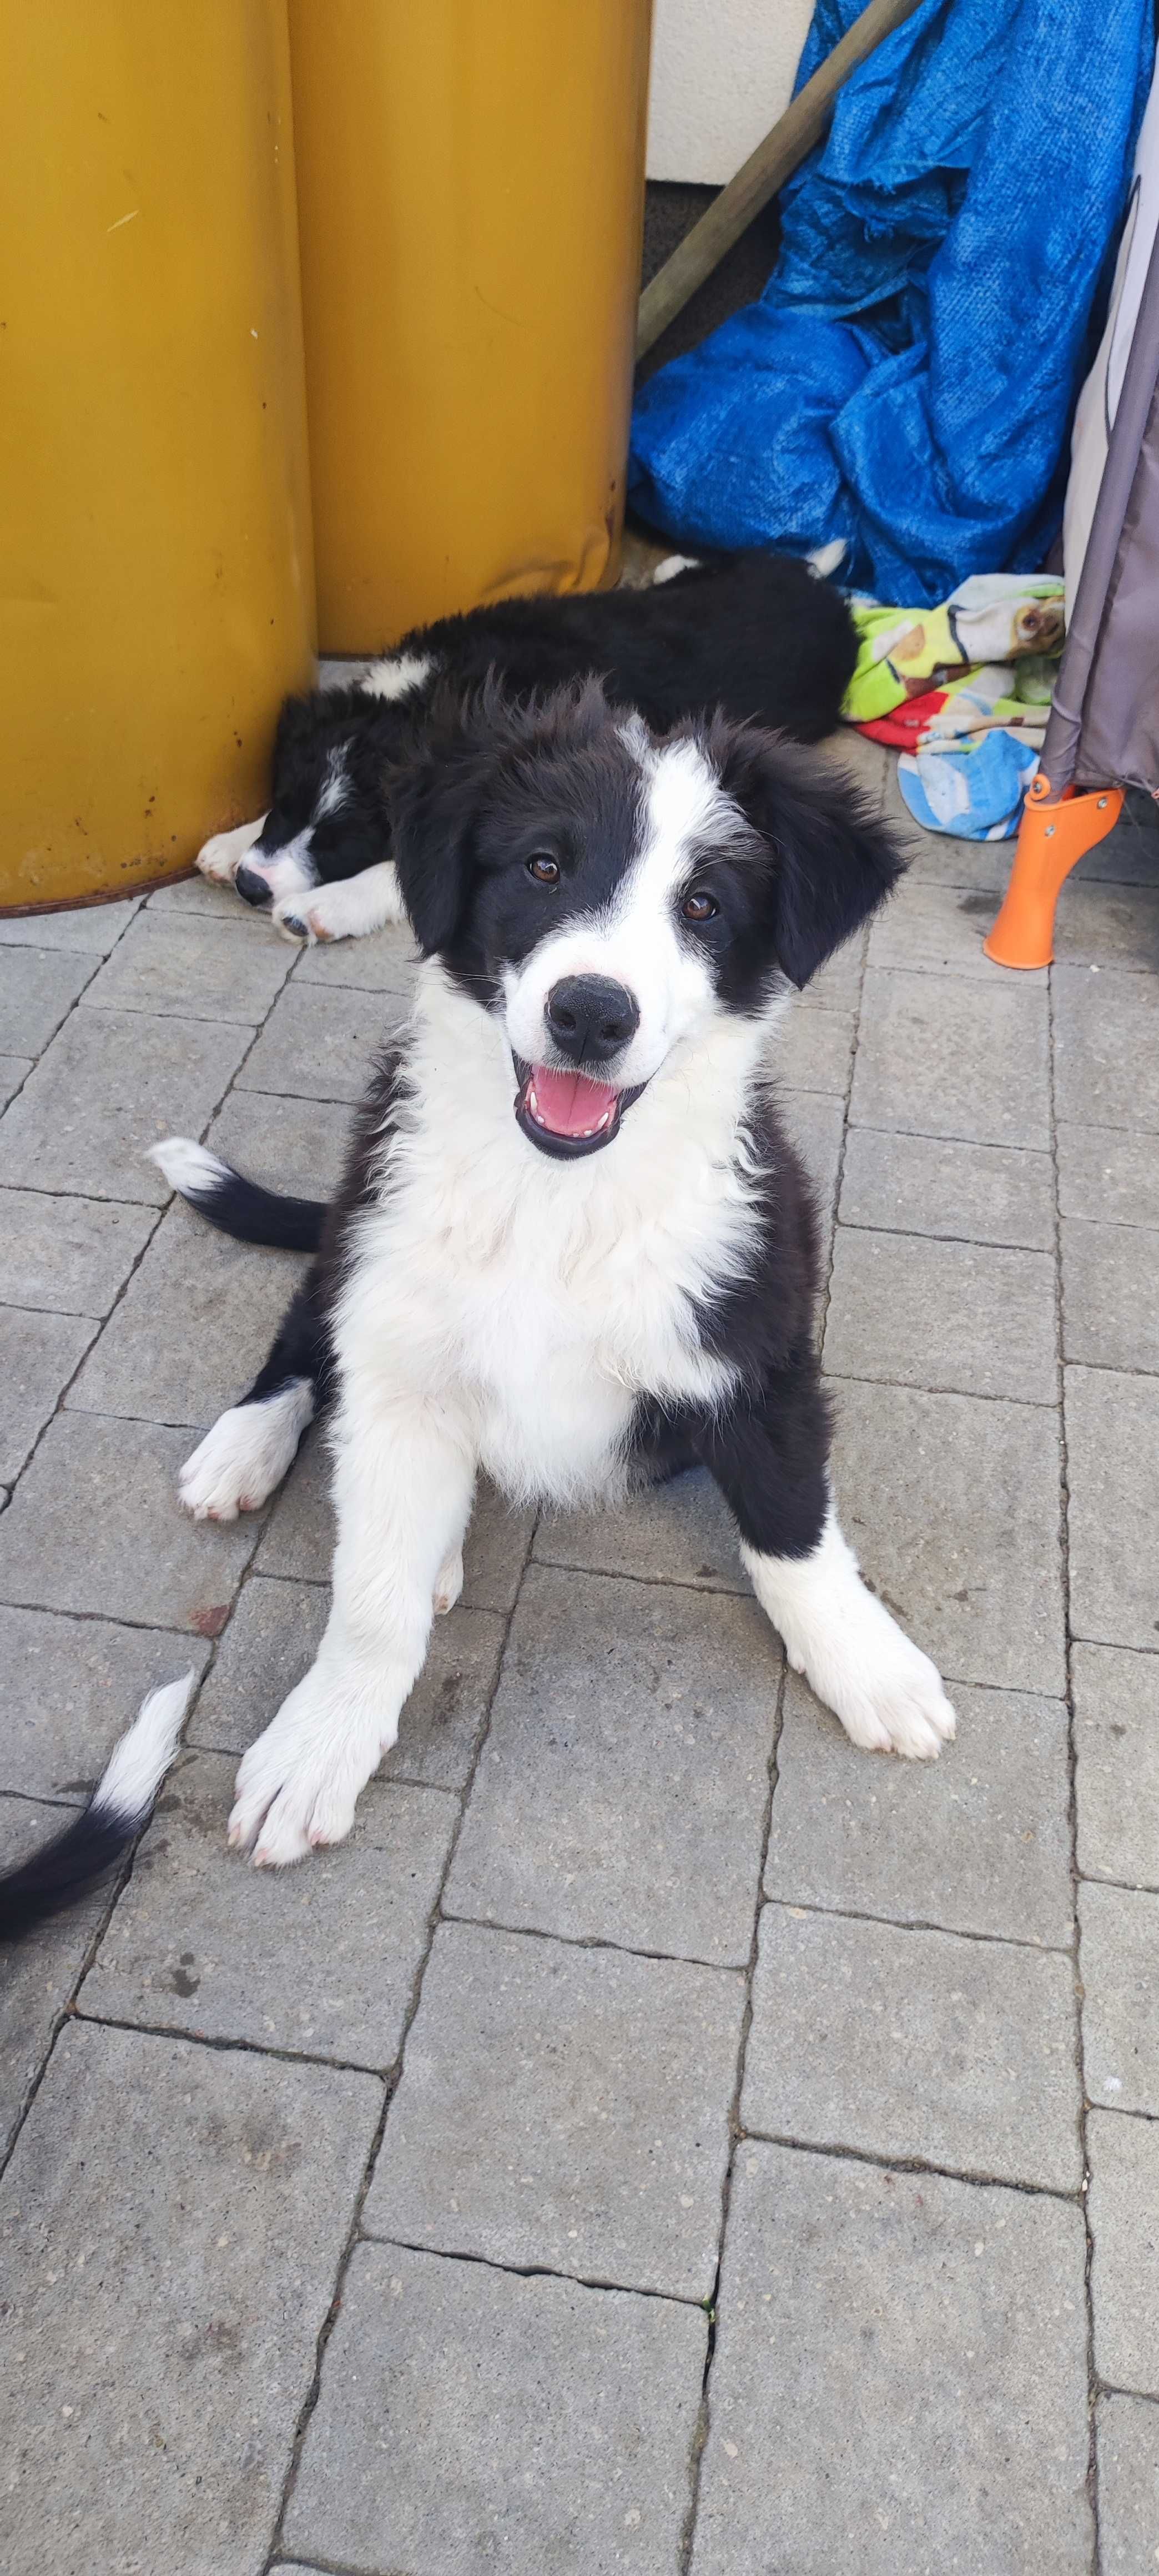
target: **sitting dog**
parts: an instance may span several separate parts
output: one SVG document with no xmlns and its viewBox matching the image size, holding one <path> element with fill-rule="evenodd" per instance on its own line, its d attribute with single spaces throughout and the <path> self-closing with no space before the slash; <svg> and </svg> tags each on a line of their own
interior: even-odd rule
<svg viewBox="0 0 1159 2576">
<path fill-rule="evenodd" d="M 410 1029 L 377 1066 L 340 1196 L 330 1210 L 255 1190 L 203 1147 L 173 1139 L 154 1154 L 173 1186 L 228 1234 L 320 1250 L 250 1393 L 216 1423 L 183 1469 L 181 1496 L 194 1516 L 227 1520 L 261 1505 L 285 1472 L 314 1409 L 328 1407 L 338 1529 L 331 1613 L 316 1662 L 242 1761 L 228 1838 L 260 1864 L 285 1864 L 344 1837 L 424 1660 L 433 1611 L 453 1604 L 478 1470 L 515 1500 L 583 1507 L 699 1462 L 731 1505 L 752 1587 L 790 1655 L 858 1745 L 932 1758 L 955 1725 L 936 1670 L 864 1585 L 839 1527 L 828 1483 L 829 1422 L 812 1339 L 818 1248 L 807 1183 L 779 1123 L 765 1056 L 779 1007 L 883 901 L 900 869 L 886 833 L 843 784 L 784 740 L 716 716 L 657 735 L 591 682 L 538 703 L 510 704 L 489 684 L 473 702 L 432 712 L 426 752 L 394 780 L 389 819 L 402 894 L 422 955 Z"/>
<path fill-rule="evenodd" d="M 633 705 L 661 733 L 705 705 L 779 728 L 806 742 L 835 728 L 859 644 L 845 601 L 816 571 L 798 558 L 760 552 L 700 566 L 672 557 L 653 588 L 507 601 L 412 632 L 356 684 L 287 700 L 276 733 L 270 810 L 255 821 L 207 840 L 196 861 L 200 871 L 271 912 L 278 929 L 299 943 L 361 935 L 403 917 L 382 784 L 384 772 L 421 752 L 435 695 L 449 680 L 462 694 L 496 672 L 509 695 L 523 697 L 598 671 L 616 702 Z"/>
</svg>

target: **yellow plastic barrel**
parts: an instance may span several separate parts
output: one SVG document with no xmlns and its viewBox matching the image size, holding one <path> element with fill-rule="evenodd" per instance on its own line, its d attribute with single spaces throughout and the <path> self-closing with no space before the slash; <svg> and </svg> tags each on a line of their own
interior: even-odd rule
<svg viewBox="0 0 1159 2576">
<path fill-rule="evenodd" d="M 0 0 L 0 692 L 5 738 L 0 767 L 0 908 L 36 906 L 131 890 L 186 868 L 203 836 L 261 810 L 278 701 L 310 676 L 314 618 L 286 0 Z"/>
<path fill-rule="evenodd" d="M 419 621 L 515 593 L 585 589 L 615 577 L 622 519 L 642 223 L 650 0 L 291 0 L 290 19 L 319 624 L 324 650 L 373 652 Z"/>
</svg>

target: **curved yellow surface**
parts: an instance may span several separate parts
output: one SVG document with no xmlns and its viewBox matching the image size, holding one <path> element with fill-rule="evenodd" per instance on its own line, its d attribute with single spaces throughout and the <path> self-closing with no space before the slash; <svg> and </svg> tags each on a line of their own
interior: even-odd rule
<svg viewBox="0 0 1159 2576">
<path fill-rule="evenodd" d="M 204 835 L 260 810 L 279 698 L 310 677 L 314 617 L 285 0 L 0 0 L 0 696 L 6 735 L 0 766 L 0 909 L 121 892 L 186 867 Z"/>
<path fill-rule="evenodd" d="M 319 620 L 324 650 L 373 652 L 420 620 L 521 591 L 586 589 L 614 577 L 622 518 L 642 222 L 650 0 L 291 0 L 290 15 Z"/>
</svg>

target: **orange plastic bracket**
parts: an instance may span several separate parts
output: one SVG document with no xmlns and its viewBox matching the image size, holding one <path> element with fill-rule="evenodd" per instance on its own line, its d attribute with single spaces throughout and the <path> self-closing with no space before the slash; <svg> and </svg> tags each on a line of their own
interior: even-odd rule
<svg viewBox="0 0 1159 2576">
<path fill-rule="evenodd" d="M 986 955 L 1001 965 L 1018 969 L 1036 969 L 1052 962 L 1054 917 L 1059 890 L 1079 860 L 1111 830 L 1122 810 L 1124 791 L 1115 787 L 1078 794 L 1070 787 L 1054 798 L 1049 781 L 1040 771 L 1030 786 L 1019 832 L 1014 862 L 1004 902 L 984 946 Z"/>
</svg>

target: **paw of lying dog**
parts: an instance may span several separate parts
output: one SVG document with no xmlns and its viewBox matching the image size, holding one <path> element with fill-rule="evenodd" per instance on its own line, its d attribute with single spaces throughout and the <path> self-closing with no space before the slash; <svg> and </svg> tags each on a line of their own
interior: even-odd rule
<svg viewBox="0 0 1159 2576">
<path fill-rule="evenodd" d="M 267 816 L 262 815 L 254 821 L 212 836 L 203 845 L 195 858 L 195 866 L 209 881 L 225 885 L 233 885 L 240 863 L 259 839 Z"/>
</svg>

